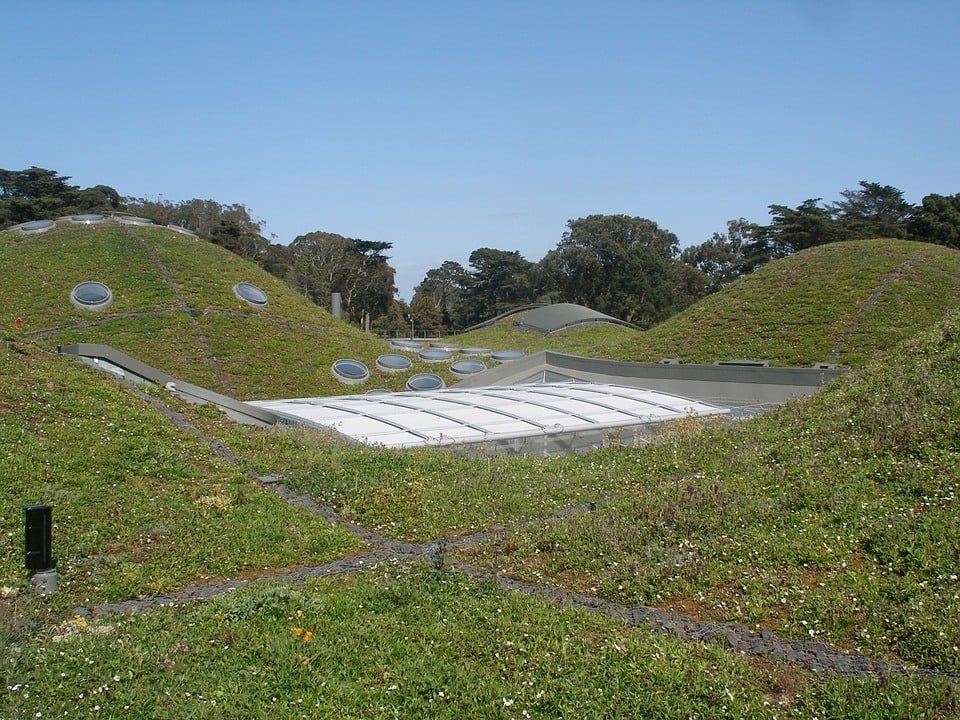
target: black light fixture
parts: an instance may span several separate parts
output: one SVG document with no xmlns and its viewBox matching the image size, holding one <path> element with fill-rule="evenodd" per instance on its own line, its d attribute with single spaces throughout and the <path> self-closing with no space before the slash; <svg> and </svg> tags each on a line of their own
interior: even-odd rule
<svg viewBox="0 0 960 720">
<path fill-rule="evenodd" d="M 25 507 L 25 566 L 32 573 L 53 569 L 52 544 L 52 508 L 48 505 L 31 505 Z"/>
</svg>

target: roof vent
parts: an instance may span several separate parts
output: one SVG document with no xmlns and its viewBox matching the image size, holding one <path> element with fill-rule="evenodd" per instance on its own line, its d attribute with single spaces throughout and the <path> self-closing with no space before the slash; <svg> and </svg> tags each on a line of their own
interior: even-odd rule
<svg viewBox="0 0 960 720">
<path fill-rule="evenodd" d="M 755 367 L 769 367 L 769 361 L 765 360 L 740 360 L 715 361 L 712 365 L 719 366 L 732 366 Z"/>
</svg>

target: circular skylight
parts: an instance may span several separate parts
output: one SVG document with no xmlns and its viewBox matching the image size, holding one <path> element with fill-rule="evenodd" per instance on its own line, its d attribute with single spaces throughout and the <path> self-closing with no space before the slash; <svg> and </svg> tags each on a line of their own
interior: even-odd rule
<svg viewBox="0 0 960 720">
<path fill-rule="evenodd" d="M 469 356 L 484 356 L 489 355 L 491 351 L 489 348 L 477 347 L 467 347 L 460 350 L 461 354 Z"/>
<path fill-rule="evenodd" d="M 344 384 L 360 384 L 366 381 L 369 377 L 369 371 L 365 364 L 357 360 L 349 359 L 339 359 L 332 366 L 332 372 L 337 379 Z"/>
<path fill-rule="evenodd" d="M 24 233 L 41 233 L 55 227 L 56 223 L 53 220 L 46 219 L 42 220 L 38 220 L 25 223 L 19 226 L 19 230 Z"/>
<path fill-rule="evenodd" d="M 78 284 L 73 288 L 70 298 L 72 304 L 79 309 L 85 310 L 98 311 L 105 309 L 112 303 L 113 298 L 112 291 L 105 285 L 99 282 L 91 281 L 87 281 Z"/>
<path fill-rule="evenodd" d="M 165 227 L 168 229 L 194 238 L 198 238 L 198 235 L 192 231 L 184 227 L 169 224 Z"/>
<path fill-rule="evenodd" d="M 449 344 L 441 342 L 432 342 L 429 344 L 431 348 L 436 349 L 445 350 L 452 353 L 457 351 L 460 349 L 460 345 Z"/>
<path fill-rule="evenodd" d="M 390 342 L 391 347 L 398 349 L 409 351 L 417 351 L 422 348 L 422 344 L 416 341 L 399 339 L 395 339 Z"/>
<path fill-rule="evenodd" d="M 464 359 L 453 363 L 450 367 L 451 373 L 458 377 L 467 377 L 479 373 L 486 369 L 486 365 L 482 361 L 475 359 Z"/>
<path fill-rule="evenodd" d="M 150 219 L 141 217 L 124 215 L 114 215 L 115 220 L 121 224 L 142 226 L 155 224 Z"/>
<path fill-rule="evenodd" d="M 422 373 L 413 376 L 408 380 L 406 386 L 409 390 L 416 391 L 427 391 L 443 389 L 445 386 L 443 379 L 438 375 L 430 373 Z"/>
<path fill-rule="evenodd" d="M 391 373 L 401 372 L 410 368 L 412 364 L 411 359 L 406 356 L 395 354 L 383 354 L 378 357 L 376 361 L 377 368 L 384 372 Z"/>
<path fill-rule="evenodd" d="M 244 282 L 239 282 L 233 288 L 235 295 L 240 299 L 245 301 L 252 306 L 258 308 L 266 307 L 268 300 L 266 293 L 258 287 L 252 284 Z"/>
<path fill-rule="evenodd" d="M 101 214 L 77 214 L 79 215 L 74 215 L 69 218 L 71 222 L 82 224 L 93 224 L 105 221 L 105 216 Z"/>
<path fill-rule="evenodd" d="M 521 351 L 513 350 L 507 350 L 503 351 L 499 351 L 492 353 L 491 358 L 496 361 L 501 362 L 505 362 L 518 359 L 524 357 L 525 353 Z"/>
<path fill-rule="evenodd" d="M 451 352 L 447 350 L 433 349 L 424 349 L 419 352 L 419 358 L 425 362 L 440 362 L 449 361 L 452 357 Z"/>
</svg>

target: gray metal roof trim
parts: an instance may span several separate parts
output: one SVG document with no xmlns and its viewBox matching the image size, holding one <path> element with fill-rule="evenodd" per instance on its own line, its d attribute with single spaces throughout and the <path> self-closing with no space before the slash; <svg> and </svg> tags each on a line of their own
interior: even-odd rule
<svg viewBox="0 0 960 720">
<path fill-rule="evenodd" d="M 272 425 L 277 423 L 279 417 L 274 413 L 222 394 L 181 380 L 137 360 L 116 349 L 106 345 L 85 343 L 78 343 L 58 348 L 59 353 L 72 355 L 78 358 L 102 358 L 122 369 L 163 387 L 172 386 L 172 391 L 187 398 L 193 398 L 216 405 L 226 412 L 255 419 L 259 422 Z"/>
</svg>

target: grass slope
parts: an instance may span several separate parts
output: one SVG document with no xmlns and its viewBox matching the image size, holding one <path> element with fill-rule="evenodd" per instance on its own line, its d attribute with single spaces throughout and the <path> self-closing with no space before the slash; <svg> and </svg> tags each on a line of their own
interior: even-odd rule
<svg viewBox="0 0 960 720">
<path fill-rule="evenodd" d="M 807 250 L 767 265 L 651 329 L 640 333 L 617 327 L 594 327 L 574 330 L 543 338 L 514 327 L 515 317 L 493 327 L 455 337 L 458 343 L 498 348 L 513 347 L 529 352 L 541 349 L 619 360 L 655 362 L 668 357 L 691 363 L 709 363 L 716 360 L 766 359 L 777 365 L 808 366 L 825 360 L 856 368 L 960 306 L 960 251 L 935 245 L 897 240 L 873 240 L 831 244 Z"/>
<path fill-rule="evenodd" d="M 433 451 L 394 452 L 353 448 L 306 431 L 279 432 L 235 426 L 211 408 L 182 406 L 158 389 L 152 396 L 184 414 L 200 432 L 225 444 L 239 462 L 229 464 L 198 435 L 175 427 L 141 396 L 9 332 L 0 345 L 0 694 L 0 717 L 48 715 L 175 717 L 246 717 L 269 708 L 272 716 L 326 715 L 500 717 L 744 716 L 945 717 L 958 712 L 953 689 L 937 678 L 825 678 L 670 639 L 503 591 L 452 572 L 386 565 L 354 578 L 246 589 L 213 602 L 138 616 L 90 622 L 69 618 L 71 607 L 161 592 L 225 577 L 244 577 L 356 553 L 353 537 L 261 490 L 246 472 L 283 472 L 294 487 L 338 508 L 344 517 L 396 537 L 425 539 L 506 526 L 503 536 L 460 551 L 459 557 L 494 570 L 619 601 L 647 603 L 717 621 L 734 621 L 953 673 L 960 673 L 960 525 L 956 502 L 960 472 L 960 315 L 955 311 L 935 327 L 803 402 L 735 426 L 704 428 L 690 422 L 649 448 L 613 449 L 564 458 L 475 459 Z M 61 590 L 46 600 L 28 594 L 22 563 L 22 505 L 53 503 Z M 555 511 L 589 501 L 595 510 L 560 519 Z"/>
<path fill-rule="evenodd" d="M 12 232 L 0 234 L 0 270 L 12 299 L 0 311 L 0 327 L 11 328 L 16 317 L 22 318 L 21 333 L 50 347 L 78 342 L 106 343 L 184 380 L 243 398 L 338 394 L 346 389 L 331 376 L 330 365 L 340 357 L 374 358 L 386 350 L 386 344 L 343 323 L 255 265 L 215 245 L 162 228 L 108 226 L 66 226 L 35 237 Z M 97 280 L 111 287 L 115 302 L 103 312 L 93 313 L 75 309 L 68 300 L 73 287 L 83 280 Z M 256 310 L 235 297 L 232 288 L 239 281 L 253 282 L 268 294 L 267 307 Z M 278 372 L 278 361 L 287 361 L 284 372 Z"/>
</svg>

